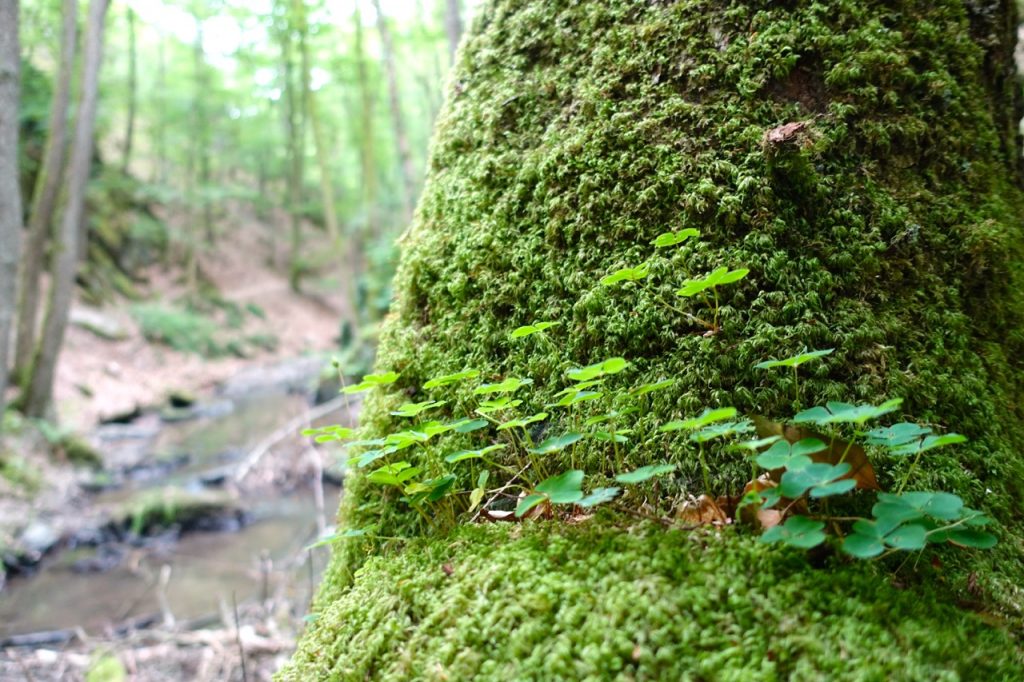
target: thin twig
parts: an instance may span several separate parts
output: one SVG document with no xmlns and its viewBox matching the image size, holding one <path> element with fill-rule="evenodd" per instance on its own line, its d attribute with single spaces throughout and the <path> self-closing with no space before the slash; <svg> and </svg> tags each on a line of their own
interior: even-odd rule
<svg viewBox="0 0 1024 682">
<path fill-rule="evenodd" d="M 511 487 L 516 480 L 529 468 L 530 464 L 528 463 L 511 479 L 501 488 L 497 490 L 477 512 L 471 520 L 471 523 L 475 522 L 488 506 L 492 503 L 506 490 Z"/>
<path fill-rule="evenodd" d="M 232 592 L 232 602 L 234 615 L 236 640 L 239 652 L 242 675 L 243 682 L 248 682 L 244 648 L 242 642 L 240 632 L 240 622 L 236 596 L 235 592 Z"/>
<path fill-rule="evenodd" d="M 235 472 L 232 478 L 236 483 L 241 482 L 258 463 L 272 448 L 306 424 L 331 413 L 345 406 L 347 402 L 347 396 L 343 395 L 328 402 L 314 408 L 293 419 L 264 439 L 253 448 Z"/>
</svg>

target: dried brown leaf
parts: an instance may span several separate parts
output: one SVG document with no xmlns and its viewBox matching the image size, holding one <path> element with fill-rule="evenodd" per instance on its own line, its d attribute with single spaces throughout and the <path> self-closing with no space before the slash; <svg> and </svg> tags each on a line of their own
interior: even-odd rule
<svg viewBox="0 0 1024 682">
<path fill-rule="evenodd" d="M 682 522 L 695 525 L 725 525 L 730 523 L 729 517 L 725 514 L 716 501 L 705 493 L 698 498 L 687 501 L 678 510 L 676 516 Z"/>
</svg>

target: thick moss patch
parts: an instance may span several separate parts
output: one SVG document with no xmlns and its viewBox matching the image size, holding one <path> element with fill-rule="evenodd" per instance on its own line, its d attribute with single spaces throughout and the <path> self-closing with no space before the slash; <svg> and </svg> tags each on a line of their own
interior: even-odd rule
<svg viewBox="0 0 1024 682">
<path fill-rule="evenodd" d="M 995 517 L 1001 544 L 992 552 L 941 552 L 943 571 L 899 594 L 881 589 L 871 563 L 843 569 L 833 584 L 797 557 L 781 560 L 764 548 L 729 540 L 700 552 L 671 542 L 692 570 L 676 577 L 685 596 L 690 573 L 704 575 L 731 556 L 760 570 L 728 573 L 740 602 L 755 602 L 765 585 L 806 585 L 809 603 L 841 604 L 885 656 L 854 652 L 868 679 L 885 677 L 884 659 L 927 678 L 955 668 L 952 642 L 973 618 L 933 603 L 947 590 L 1019 618 L 1024 602 L 1024 431 L 1021 427 L 1024 288 L 1016 89 L 1012 80 L 1013 10 L 1009 2 L 837 2 L 491 0 L 465 42 L 433 146 L 430 172 L 414 223 L 403 240 L 394 309 L 382 332 L 378 369 L 402 373 L 398 383 L 368 400 L 363 424 L 369 438 L 410 426 L 388 413 L 405 400 L 447 399 L 441 418 L 466 416 L 476 403 L 470 386 L 425 393 L 420 387 L 432 377 L 474 367 L 486 382 L 514 375 L 535 380 L 521 412 L 538 412 L 566 382 L 565 370 L 620 355 L 633 364 L 615 379 L 623 388 L 671 376 L 674 388 L 647 397 L 624 457 L 628 467 L 669 460 L 680 469 L 658 487 L 662 505 L 703 492 L 696 449 L 684 439 L 657 433 L 659 424 L 724 404 L 781 420 L 794 414 L 792 375 L 753 369 L 757 362 L 816 348 L 836 348 L 826 361 L 800 369 L 803 402 L 906 400 L 897 416 L 968 435 L 970 443 L 929 454 L 912 488 L 951 491 Z M 298 671 L 318 660 L 364 660 L 371 677 L 391 668 L 388 644 L 366 650 L 330 614 L 359 620 L 362 609 L 387 623 L 406 623 L 406 603 L 386 590 L 384 560 L 351 540 L 339 546 L 316 606 L 320 613 L 296 658 Z M 684 279 L 723 265 L 750 268 L 750 276 L 722 293 L 722 331 L 713 337 L 665 304 Z M 355 475 L 341 517 L 346 526 L 410 537 L 432 532 L 407 506 Z M 564 540 L 581 567 L 564 567 L 582 591 L 588 579 L 641 581 L 652 541 L 624 538 L 624 552 L 588 556 L 586 539 Z M 676 656 L 695 663 L 720 656 L 755 678 L 762 665 L 783 664 L 726 640 L 684 639 L 679 618 Z M 457 531 L 465 556 L 495 569 L 533 563 L 528 539 L 500 548 L 482 546 L 499 538 Z M 440 665 L 481 657 L 500 662 L 480 674 L 500 676 L 502 662 L 531 657 L 530 648 L 495 639 L 464 639 Z M 443 462 L 450 450 L 488 442 L 480 432 L 442 447 L 401 451 L 429 476 L 458 473 L 457 491 L 473 487 L 468 474 Z M 740 455 L 715 450 L 709 454 L 715 492 L 736 492 L 750 474 Z M 786 640 L 839 642 L 854 620 L 815 620 L 807 610 Z M 573 454 L 595 486 L 615 472 L 610 449 L 591 443 Z M 532 580 L 528 572 L 509 574 L 492 603 L 497 614 L 517 610 Z M 593 642 L 636 636 L 655 601 L 638 606 L 637 623 L 602 618 Z M 653 257 L 656 235 L 689 226 L 703 236 L 678 248 L 673 259 Z M 640 286 L 601 287 L 601 276 L 651 259 L 651 276 Z M 409 552 L 386 559 L 411 582 L 435 580 L 433 569 Z M 540 320 L 559 320 L 550 342 L 508 339 L 512 328 Z M 559 641 L 562 626 L 542 615 L 524 622 L 531 642 Z M 894 605 L 919 616 L 920 635 L 896 636 Z M 423 594 L 419 622 L 456 617 Z M 824 672 L 842 657 L 826 647 L 804 657 Z M 902 471 L 900 463 L 877 461 L 879 482 L 888 488 Z M 993 666 L 1010 665 L 1017 651 L 993 645 L 985 659 Z M 770 619 L 735 626 L 761 642 Z M 707 623 L 729 622 L 728 604 L 712 603 Z M 791 140 L 775 144 L 765 133 L 796 122 Z M 945 642 L 933 668 L 927 627 Z M 445 643 L 424 640 L 423 651 L 441 651 Z M 568 425 L 559 416 L 548 427 L 554 435 Z M 552 454 L 550 469 L 568 464 Z"/>
<path fill-rule="evenodd" d="M 404 551 L 368 559 L 351 588 L 320 612 L 314 631 L 282 679 L 469 680 L 892 680 L 1021 679 L 1024 667 L 1009 635 L 950 605 L 940 583 L 910 591 L 893 588 L 888 577 L 863 564 L 813 569 L 795 552 L 769 550 L 730 531 L 686 533 L 647 527 L 610 529 L 594 524 L 572 529 L 539 522 L 519 529 L 505 525 L 461 530 L 448 539 L 416 542 Z"/>
</svg>

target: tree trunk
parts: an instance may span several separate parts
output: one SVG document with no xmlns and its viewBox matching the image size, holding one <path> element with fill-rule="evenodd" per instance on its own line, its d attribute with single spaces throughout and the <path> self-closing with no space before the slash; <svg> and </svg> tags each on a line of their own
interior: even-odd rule
<svg viewBox="0 0 1024 682">
<path fill-rule="evenodd" d="M 295 74 L 296 68 L 294 50 L 295 26 L 294 7 L 282 2 L 280 11 L 282 24 L 279 35 L 282 53 L 282 70 L 284 110 L 288 163 L 288 208 L 290 219 L 290 249 L 289 280 L 291 289 L 297 292 L 301 289 L 302 261 L 301 253 L 302 237 L 302 210 L 305 152 L 305 120 L 301 84 L 296 83 Z"/>
<path fill-rule="evenodd" d="M 29 416 L 42 418 L 51 404 L 56 367 L 73 299 L 82 232 L 86 223 L 84 212 L 85 194 L 89 179 L 93 150 L 105 17 L 110 0 L 90 0 L 83 53 L 84 57 L 80 101 L 67 176 L 66 203 L 61 220 L 60 239 L 52 271 L 52 283 L 42 336 L 35 353 L 24 402 L 25 413 Z"/>
<path fill-rule="evenodd" d="M 359 130 L 361 173 L 361 184 L 364 208 L 366 215 L 366 234 L 379 237 L 379 220 L 377 214 L 377 177 L 374 114 L 376 95 L 376 90 L 371 86 L 368 61 L 365 46 L 365 32 L 362 21 L 362 16 L 357 4 L 354 14 L 355 39 L 354 46 L 360 102 L 360 125 Z"/>
<path fill-rule="evenodd" d="M 167 169 L 168 161 L 166 127 L 163 123 L 163 116 L 166 88 L 166 51 L 167 39 L 161 30 L 159 34 L 156 83 L 156 103 L 158 110 L 152 132 L 156 154 L 156 161 L 154 165 L 154 182 L 161 184 L 167 182 Z"/>
<path fill-rule="evenodd" d="M 455 55 L 463 30 L 461 14 L 460 0 L 446 0 L 445 9 L 445 27 L 448 41 L 450 64 L 454 65 Z"/>
<path fill-rule="evenodd" d="M 15 373 L 20 379 L 29 371 L 36 339 L 40 300 L 40 279 L 47 242 L 52 234 L 52 225 L 64 174 L 67 147 L 68 113 L 77 42 L 78 0 L 64 0 L 62 6 L 62 25 L 59 64 L 49 114 L 49 132 L 42 165 L 37 176 L 28 223 L 27 237 L 21 267 L 17 331 L 14 362 Z"/>
<path fill-rule="evenodd" d="M 312 90 L 311 75 L 312 67 L 308 42 L 309 31 L 305 0 L 294 0 L 294 12 L 301 62 L 302 90 L 305 110 L 308 117 L 313 138 L 315 152 L 320 174 L 321 195 L 327 232 L 336 243 L 341 237 L 337 216 L 333 180 L 327 146 L 320 117 L 316 105 L 316 93 Z"/>
<path fill-rule="evenodd" d="M 558 436 L 617 410 L 628 440 L 619 449 L 596 437 L 529 459 L 516 440 L 487 429 L 393 452 L 347 479 L 338 535 L 309 628 L 282 679 L 407 679 L 413 670 L 448 679 L 1021 679 L 1019 587 L 1024 583 L 1024 402 L 1024 208 L 1017 134 L 1019 88 L 1011 62 L 1017 18 L 1010 0 L 877 3 L 861 0 L 831 2 L 488 0 L 465 41 L 436 132 L 424 191 L 402 251 L 392 311 L 382 327 L 377 370 L 401 373 L 394 385 L 373 388 L 363 410 L 360 438 L 379 438 L 410 427 L 393 412 L 404 401 L 445 400 L 427 417 L 445 424 L 473 414 L 475 381 L 424 390 L 427 380 L 471 367 L 489 382 L 515 376 L 534 380 L 513 395 L 525 403 L 499 419 L 549 412 L 546 422 L 518 431 L 525 440 Z M 878 424 L 911 421 L 967 435 L 968 443 L 929 451 L 914 471 L 910 490 L 948 490 L 992 517 L 999 545 L 983 552 L 944 544 L 917 554 L 854 562 L 831 543 L 810 554 L 759 542 L 759 530 L 742 523 L 694 528 L 683 504 L 702 494 L 737 496 L 750 478 L 750 456 L 718 446 L 700 448 L 683 432 L 661 433 L 664 424 L 723 406 L 781 421 L 825 401 L 879 402 L 895 396 L 905 402 Z M 585 473 L 585 490 L 615 485 L 623 495 L 596 513 L 562 504 L 522 522 L 474 523 L 467 499 L 484 470 L 495 517 L 545 477 L 575 468 Z M 596 388 L 604 394 L 569 411 L 549 406 L 569 381 L 565 371 L 618 356 L 631 364 Z M 717 288 L 719 328 L 711 333 L 694 319 L 708 315 L 704 302 L 675 295 L 684 282 L 721 266 L 750 269 L 746 278 Z M 417 513 L 408 503 L 419 491 L 388 487 L 397 469 L 368 478 L 366 472 L 401 461 L 413 467 L 405 483 L 454 475 L 451 493 Z M 895 492 L 911 462 L 868 447 L 881 489 Z M 795 373 L 754 367 L 760 361 L 830 347 L 834 352 Z M 869 514 L 877 493 L 865 490 L 834 498 L 825 515 Z M 636 486 L 615 481 L 616 474 L 667 461 L 674 472 Z M 601 285 L 607 274 L 648 262 L 650 275 L 610 286 Z M 445 455 L 497 441 L 506 449 L 454 464 Z M 654 248 L 657 236 L 692 227 L 701 235 L 670 249 Z M 545 319 L 560 323 L 540 336 L 510 339 L 511 330 Z M 675 383 L 638 398 L 628 390 L 665 378 Z"/>
<path fill-rule="evenodd" d="M 19 180 L 19 138 L 20 56 L 18 15 L 19 3 L 15 0 L 0 0 L 0 63 L 0 436 L 2 431 L 9 366 L 11 333 L 14 326 L 17 274 L 23 220 Z"/>
<path fill-rule="evenodd" d="M 137 60 L 135 12 L 129 7 L 127 13 L 127 26 L 129 43 L 128 50 L 128 63 L 129 67 L 128 82 L 128 94 L 126 126 L 122 163 L 122 173 L 127 175 L 129 171 L 132 153 L 136 112 L 137 88 Z"/>
<path fill-rule="evenodd" d="M 394 135 L 401 177 L 406 220 L 411 218 L 416 197 L 415 176 L 402 110 L 393 42 L 386 18 L 381 8 L 380 0 L 372 0 L 377 17 L 377 26 L 381 39 L 383 63 L 387 78 L 389 101 L 392 117 Z"/>
</svg>

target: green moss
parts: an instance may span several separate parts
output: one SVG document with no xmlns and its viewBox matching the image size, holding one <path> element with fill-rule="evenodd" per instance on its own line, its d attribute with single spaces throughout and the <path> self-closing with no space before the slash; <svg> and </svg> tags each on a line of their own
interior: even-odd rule
<svg viewBox="0 0 1024 682">
<path fill-rule="evenodd" d="M 687 534 L 649 527 L 609 528 L 592 523 L 574 529 L 533 522 L 523 529 L 500 525 L 464 529 L 443 540 L 417 542 L 401 551 L 368 559 L 353 587 L 320 612 L 313 633 L 281 679 L 396 680 L 751 680 L 898 680 L 1019 679 L 1024 666 L 1008 634 L 948 604 L 941 585 L 898 590 L 887 576 L 864 564 L 813 569 L 795 552 L 770 550 L 730 531 Z"/>
<path fill-rule="evenodd" d="M 102 455 L 83 438 L 78 436 L 70 435 L 66 435 L 60 441 L 59 446 L 62 450 L 67 461 L 77 466 L 87 466 L 93 468 L 101 468 L 104 464 Z"/>
<path fill-rule="evenodd" d="M 397 429 L 389 411 L 400 402 L 438 397 L 418 389 L 429 378 L 471 367 L 486 371 L 485 380 L 511 375 L 534 378 L 538 391 L 522 409 L 530 414 L 566 385 L 564 370 L 620 354 L 634 362 L 622 386 L 673 376 L 674 389 L 650 396 L 626 455 L 629 466 L 671 459 L 681 474 L 661 487 L 663 499 L 702 492 L 696 452 L 688 443 L 657 434 L 657 425 L 714 404 L 783 419 L 794 414 L 792 377 L 753 369 L 756 362 L 813 348 L 837 348 L 830 360 L 801 369 L 802 392 L 809 402 L 905 397 L 902 416 L 965 433 L 971 443 L 930 457 L 915 487 L 953 491 L 999 520 L 1001 544 L 991 553 L 944 553 L 943 589 L 966 596 L 970 585 L 987 605 L 1019 618 L 1023 583 L 1024 432 L 1020 429 L 1022 324 L 1022 197 L 1019 187 L 1015 89 L 1007 75 L 1015 21 L 1009 3 L 903 2 L 880 7 L 862 0 L 776 3 L 698 0 L 664 3 L 492 0 L 464 45 L 433 146 L 429 175 L 414 223 L 403 239 L 393 312 L 382 331 L 378 368 L 403 373 L 393 392 L 369 399 L 363 423 L 370 436 Z M 684 278 L 721 265 L 751 268 L 744 282 L 723 291 L 722 332 L 712 338 L 664 305 Z M 857 565 L 832 589 L 812 578 L 809 566 L 782 565 L 746 549 L 767 580 L 807 580 L 813 598 L 862 601 L 864 627 L 884 629 L 890 616 L 888 596 L 861 588 L 856 571 L 876 579 L 870 566 Z M 357 476 L 350 484 L 341 519 L 352 528 L 377 523 L 385 535 L 415 535 L 425 531 L 417 517 L 396 500 L 382 497 Z M 378 574 L 356 572 L 366 554 L 351 541 L 338 549 L 316 606 L 322 615 L 355 608 L 350 599 Z M 600 287 L 600 276 L 649 259 L 657 234 L 682 227 L 698 227 L 703 239 L 681 247 L 676 260 L 656 259 L 645 286 Z M 747 473 L 738 455 L 711 456 L 716 489 L 736 491 Z M 561 321 L 551 344 L 507 338 L 511 329 L 541 319 Z M 892 660 L 923 666 L 928 648 L 920 639 L 896 639 L 887 646 Z M 613 473 L 609 451 L 592 445 L 577 455 L 592 478 Z M 296 661 L 306 661 L 335 635 L 317 620 Z M 511 652 L 501 640 L 466 642 L 464 656 L 507 657 Z M 806 129 L 787 145 L 765 143 L 765 132 L 798 120 Z M 412 455 L 430 476 L 447 472 L 442 448 Z M 468 388 L 446 393 L 451 416 L 463 416 L 472 403 Z M 914 586 L 906 602 L 936 600 L 936 587 Z M 712 659 L 733 645 L 717 642 L 687 654 Z M 951 612 L 939 606 L 924 623 L 940 632 Z M 517 607 L 512 587 L 490 605 L 499 612 Z M 735 574 L 741 600 L 756 599 L 755 585 Z M 332 656 L 359 657 L 357 644 L 339 643 Z M 373 671 L 396 665 L 384 648 L 372 662 Z M 899 471 L 879 462 L 879 481 L 887 487 Z M 624 561 L 644 562 L 642 551 L 626 544 Z M 465 551 L 483 560 L 493 550 L 474 546 Z M 844 625 L 820 626 L 836 642 Z M 604 635 L 612 639 L 623 629 L 610 621 Z M 528 627 L 541 633 L 551 624 L 542 620 Z M 1008 647 L 996 667 L 1016 656 Z"/>
</svg>

